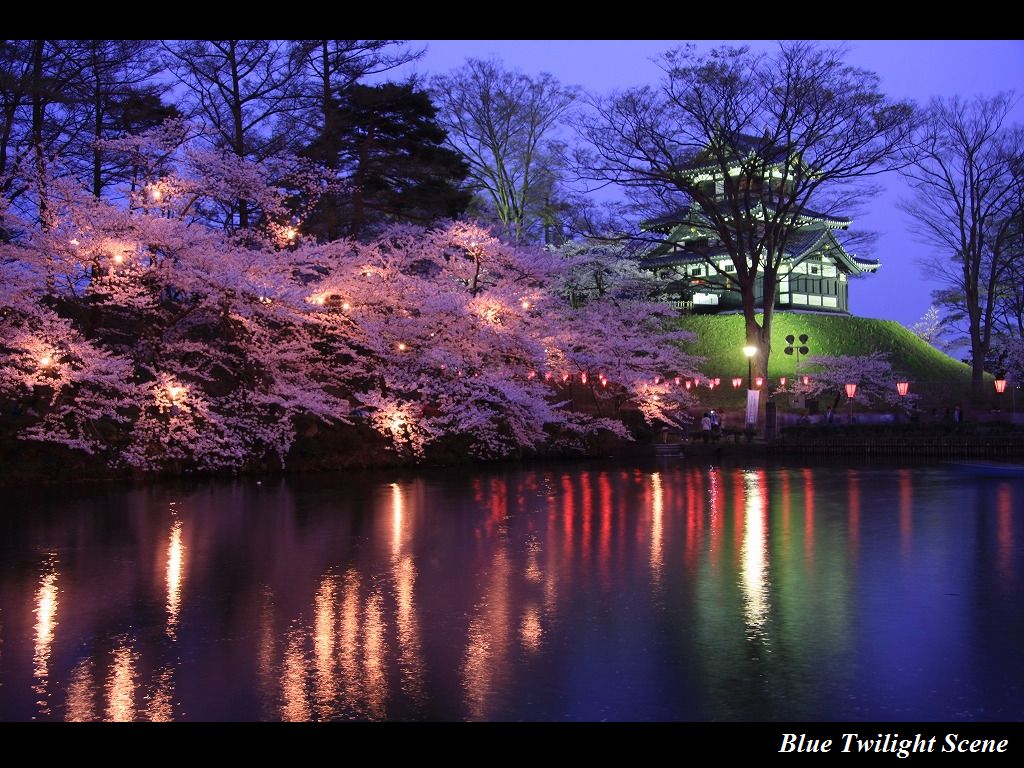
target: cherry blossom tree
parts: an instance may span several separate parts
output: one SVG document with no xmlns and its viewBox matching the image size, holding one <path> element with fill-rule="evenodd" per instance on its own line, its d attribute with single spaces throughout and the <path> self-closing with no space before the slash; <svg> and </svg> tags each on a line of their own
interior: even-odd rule
<svg viewBox="0 0 1024 768">
<path fill-rule="evenodd" d="M 648 420 L 679 421 L 690 395 L 671 378 L 694 375 L 696 361 L 678 349 L 686 334 L 665 330 L 670 309 L 633 292 L 625 268 L 606 268 L 606 290 L 569 302 L 566 288 L 596 263 L 593 253 L 552 253 L 508 244 L 474 223 L 454 222 L 432 228 L 396 225 L 368 243 L 343 240 L 319 244 L 301 234 L 301 215 L 284 204 L 297 183 L 315 190 L 323 180 L 316 168 L 277 160 L 274 167 L 187 144 L 190 128 L 177 123 L 108 148 L 128 154 L 138 171 L 124 205 L 96 198 L 69 175 L 46 179 L 50 224 L 17 221 L 19 236 L 1 244 L 0 399 L 20 412 L 19 439 L 48 442 L 102 456 L 111 466 L 216 470 L 285 464 L 303 423 L 341 430 L 361 420 L 401 457 L 420 458 L 445 445 L 480 458 L 583 448 L 590 435 L 603 431 L 628 439 L 622 416 L 632 408 Z M 242 232 L 217 216 L 243 198 L 259 220 Z M 581 387 L 592 394 L 588 404 L 575 401 Z"/>
</svg>

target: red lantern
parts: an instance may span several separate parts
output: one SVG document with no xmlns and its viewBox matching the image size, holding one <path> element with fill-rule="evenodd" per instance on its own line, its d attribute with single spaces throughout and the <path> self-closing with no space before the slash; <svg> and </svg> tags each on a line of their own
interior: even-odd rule
<svg viewBox="0 0 1024 768">
<path fill-rule="evenodd" d="M 654 384 L 657 385 L 660 383 L 660 376 L 655 376 L 654 380 Z"/>
<path fill-rule="evenodd" d="M 676 378 L 675 376 L 674 382 L 676 386 L 679 386 L 681 382 L 681 378 L 677 376 Z"/>
<path fill-rule="evenodd" d="M 690 390 L 692 385 L 691 381 L 689 380 L 688 379 L 685 383 L 685 388 L 688 390 Z"/>
<path fill-rule="evenodd" d="M 601 380 L 601 386 L 603 387 L 607 387 L 607 379 L 606 379 L 602 377 Z"/>
<path fill-rule="evenodd" d="M 742 378 L 740 377 L 734 377 L 732 380 L 732 384 L 734 388 L 738 388 L 741 386 L 742 382 Z"/>
<path fill-rule="evenodd" d="M 718 387 L 721 383 L 721 379 L 720 377 L 716 377 L 714 380 L 714 384 Z"/>
<path fill-rule="evenodd" d="M 996 379 L 994 382 L 995 389 L 998 394 L 1002 394 L 1006 389 L 1007 381 L 1004 379 Z"/>
<path fill-rule="evenodd" d="M 562 379 L 563 383 L 569 381 L 570 377 L 570 374 L 566 373 L 565 375 L 564 373 Z"/>
<path fill-rule="evenodd" d="M 552 373 L 550 371 L 546 371 L 544 377 L 545 381 L 551 381 L 552 377 Z"/>
<path fill-rule="evenodd" d="M 588 379 L 587 372 L 583 372 L 581 375 L 581 383 L 586 386 Z"/>
<path fill-rule="evenodd" d="M 855 383 L 846 383 L 845 386 L 845 391 L 848 398 L 852 400 L 856 393 L 858 385 Z"/>
<path fill-rule="evenodd" d="M 694 377 L 693 382 L 695 386 L 699 386 L 700 382 L 700 377 Z"/>
<path fill-rule="evenodd" d="M 759 388 L 763 385 L 764 381 L 764 378 L 760 376 L 759 376 L 755 378 L 755 384 L 757 388 Z"/>
<path fill-rule="evenodd" d="M 901 398 L 906 396 L 909 390 L 909 382 L 905 381 L 901 381 L 896 383 L 896 387 L 899 395 Z"/>
<path fill-rule="evenodd" d="M 809 385 L 809 376 L 804 375 L 806 376 L 803 376 L 803 385 L 805 386 Z"/>
<path fill-rule="evenodd" d="M 783 376 L 779 378 L 780 386 L 785 387 L 787 381 L 787 377 Z"/>
</svg>

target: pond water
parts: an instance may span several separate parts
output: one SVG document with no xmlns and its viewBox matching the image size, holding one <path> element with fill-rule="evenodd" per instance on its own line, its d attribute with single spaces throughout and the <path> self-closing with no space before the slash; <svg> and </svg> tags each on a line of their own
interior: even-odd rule
<svg viewBox="0 0 1024 768">
<path fill-rule="evenodd" d="M 286 480 L 6 492 L 0 524 L 0 720 L 230 720 L 419 719 L 442 720 L 1024 720 L 1024 480 L 967 478 L 949 467 L 695 466 L 678 459 L 387 472 Z"/>
</svg>

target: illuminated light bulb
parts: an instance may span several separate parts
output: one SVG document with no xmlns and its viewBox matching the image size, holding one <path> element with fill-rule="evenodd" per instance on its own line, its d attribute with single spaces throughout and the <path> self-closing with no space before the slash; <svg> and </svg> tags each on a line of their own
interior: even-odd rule
<svg viewBox="0 0 1024 768">
<path fill-rule="evenodd" d="M 181 393 L 183 392 L 183 388 L 179 386 L 169 386 L 168 389 L 168 393 L 171 399 L 172 400 L 176 400 Z"/>
<path fill-rule="evenodd" d="M 294 227 L 290 227 L 285 230 L 285 235 L 288 240 L 294 240 L 297 235 L 297 231 Z"/>
<path fill-rule="evenodd" d="M 123 263 L 124 259 L 123 255 L 117 253 L 114 257 L 114 263 L 119 264 Z"/>
<path fill-rule="evenodd" d="M 607 379 L 603 378 L 601 380 L 601 386 L 603 387 L 607 387 Z"/>
<path fill-rule="evenodd" d="M 531 305 L 529 301 L 524 299 L 521 303 L 521 305 L 522 309 L 527 310 L 529 309 Z"/>
<path fill-rule="evenodd" d="M 803 383 L 805 386 L 809 384 L 809 376 L 805 376 L 807 375 L 803 376 Z"/>
<path fill-rule="evenodd" d="M 343 311 L 348 311 L 351 309 L 351 305 L 346 301 L 347 302 L 343 302 L 342 307 Z"/>
<path fill-rule="evenodd" d="M 48 355 L 43 355 L 39 360 L 39 365 L 44 368 L 49 366 L 52 361 L 51 357 Z"/>
<path fill-rule="evenodd" d="M 153 189 L 151 192 L 151 196 L 153 200 L 159 202 L 162 198 L 162 192 L 158 189 Z"/>
<path fill-rule="evenodd" d="M 407 345 L 403 342 L 399 342 L 397 346 L 398 350 L 402 352 L 406 351 L 407 349 Z"/>
</svg>

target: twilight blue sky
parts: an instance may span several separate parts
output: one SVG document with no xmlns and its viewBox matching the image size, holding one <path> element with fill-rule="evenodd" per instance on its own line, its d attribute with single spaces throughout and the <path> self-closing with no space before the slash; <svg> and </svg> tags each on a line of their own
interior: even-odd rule
<svg viewBox="0 0 1024 768">
<path fill-rule="evenodd" d="M 1024 97 L 1024 41 L 875 41 L 847 41 L 849 63 L 878 72 L 883 90 L 891 96 L 925 102 L 932 96 L 991 94 L 1012 89 Z M 661 70 L 650 60 L 662 52 L 687 41 L 662 40 L 594 41 L 498 40 L 431 40 L 410 42 L 427 48 L 425 56 L 409 69 L 424 74 L 443 73 L 458 66 L 468 57 L 498 57 L 509 67 L 531 74 L 548 71 L 567 84 L 577 85 L 589 91 L 605 93 L 613 89 L 658 82 Z M 928 280 L 917 263 L 928 251 L 909 235 L 906 217 L 896 207 L 897 201 L 908 192 L 899 178 L 882 177 L 887 190 L 868 205 L 868 214 L 854 223 L 859 227 L 878 232 L 880 237 L 872 252 L 857 254 L 882 259 L 880 272 L 850 286 L 852 311 L 858 315 L 896 320 L 907 325 L 919 319 L 930 305 L 930 292 L 938 285 Z M 749 44 L 755 48 L 774 49 L 773 41 L 695 41 L 701 50 L 721 44 Z M 1024 102 L 1018 102 L 1013 118 L 1018 123 L 1024 123 Z"/>
</svg>

